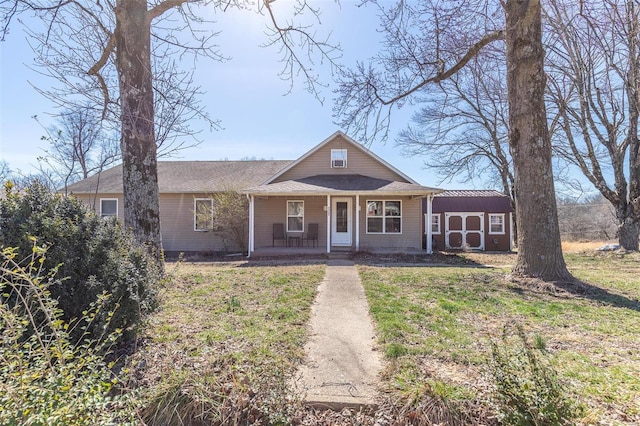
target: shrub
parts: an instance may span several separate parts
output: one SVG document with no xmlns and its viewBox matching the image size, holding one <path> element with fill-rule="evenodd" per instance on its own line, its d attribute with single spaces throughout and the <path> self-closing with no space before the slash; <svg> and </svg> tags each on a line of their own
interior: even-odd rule
<svg viewBox="0 0 640 426">
<path fill-rule="evenodd" d="M 114 389 L 121 383 L 104 360 L 103 354 L 108 353 L 111 346 L 119 337 L 120 330 L 105 334 L 102 340 L 84 339 L 77 343 L 71 341 L 69 331 L 74 326 L 62 320 L 62 312 L 47 289 L 60 283 L 53 272 L 46 272 L 41 268 L 44 262 L 43 250 L 36 248 L 24 267 L 16 261 L 18 251 L 7 247 L 0 252 L 0 356 L 0 381 L 2 388 L 0 395 L 0 424 L 49 425 L 107 425 L 136 424 L 135 395 L 117 394 Z M 85 314 L 76 321 L 75 326 L 81 329 L 95 320 L 104 306 L 105 295 L 101 295 Z M 12 298 L 14 303 L 5 303 Z"/>
<path fill-rule="evenodd" d="M 10 186 L 6 187 L 7 198 L 0 201 L 0 247 L 16 247 L 20 253 L 31 253 L 35 241 L 46 249 L 47 255 L 42 264 L 44 270 L 59 270 L 58 275 L 66 278 L 57 281 L 48 288 L 52 298 L 56 299 L 64 321 L 68 323 L 79 317 L 104 293 L 109 294 L 105 307 L 92 322 L 88 330 L 94 338 L 98 338 L 104 325 L 109 321 L 109 331 L 119 328 L 123 330 L 122 341 L 133 337 L 136 328 L 145 313 L 149 312 L 156 307 L 155 288 L 161 273 L 158 265 L 147 254 L 145 249 L 137 245 L 129 234 L 125 232 L 117 221 L 98 218 L 81 202 L 73 198 L 51 193 L 35 182 L 19 194 L 13 192 Z M 85 333 L 74 329 L 71 338 L 79 339 Z M 107 312 L 113 313 L 111 318 L 107 318 Z"/>
<path fill-rule="evenodd" d="M 532 345 L 527 338 L 521 325 L 515 325 L 515 336 L 510 335 L 508 326 L 504 330 L 501 344 L 491 341 L 491 357 L 489 361 L 489 372 L 495 387 L 494 401 L 502 424 L 523 426 L 528 425 L 558 425 L 575 424 L 575 420 L 580 414 L 580 408 L 567 396 L 567 392 L 544 351 L 544 342 L 539 336 L 535 339 L 536 345 Z"/>
</svg>

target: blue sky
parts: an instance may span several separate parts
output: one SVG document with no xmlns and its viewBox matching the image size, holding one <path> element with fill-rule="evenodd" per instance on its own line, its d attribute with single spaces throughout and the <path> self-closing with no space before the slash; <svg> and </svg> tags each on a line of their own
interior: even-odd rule
<svg viewBox="0 0 640 426">
<path fill-rule="evenodd" d="M 296 159 L 339 129 L 332 116 L 333 92 L 334 85 L 328 72 L 323 74 L 323 81 L 330 86 L 321 93 L 326 98 L 323 104 L 304 90 L 303 80 L 296 80 L 292 93 L 286 95 L 290 84 L 277 76 L 282 67 L 277 49 L 259 47 L 266 39 L 263 33 L 264 19 L 249 13 L 216 16 L 224 31 L 216 41 L 224 54 L 233 58 L 230 62 L 198 61 L 197 82 L 207 94 L 201 100 L 212 118 L 221 120 L 222 129 L 210 132 L 207 126 L 198 137 L 204 141 L 201 145 L 182 152 L 177 159 L 194 160 L 230 160 L 252 157 L 271 159 Z M 46 125 L 52 124 L 49 114 L 55 111 L 54 107 L 31 86 L 52 84 L 28 68 L 32 63 L 33 55 L 26 41 L 24 31 L 15 24 L 7 40 L 0 44 L 0 159 L 7 161 L 12 169 L 27 173 L 34 170 L 38 157 L 47 144 L 39 139 L 45 132 L 31 117 L 35 115 Z M 342 62 L 348 64 L 373 56 L 377 51 L 379 38 L 376 11 L 370 7 L 357 7 L 353 0 L 342 1 L 340 5 L 328 0 L 317 2 L 322 9 L 321 25 L 316 27 L 319 34 L 332 33 L 331 39 L 341 45 L 343 52 Z M 375 153 L 422 184 L 434 187 L 438 182 L 437 176 L 423 169 L 423 160 L 419 158 L 405 158 L 393 144 L 393 137 L 408 121 L 411 111 L 406 110 L 396 113 L 391 141 L 384 145 L 378 142 L 370 147 Z M 473 188 L 473 183 L 455 183 L 439 185 L 448 188 L 460 187 Z M 475 187 L 483 188 L 478 182 Z M 275 7 L 283 0 L 277 0 Z"/>
</svg>

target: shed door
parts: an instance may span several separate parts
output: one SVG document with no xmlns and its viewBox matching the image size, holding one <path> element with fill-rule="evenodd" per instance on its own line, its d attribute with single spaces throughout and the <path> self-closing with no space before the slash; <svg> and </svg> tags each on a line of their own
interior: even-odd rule
<svg viewBox="0 0 640 426">
<path fill-rule="evenodd" d="M 445 245 L 447 249 L 459 249 L 484 250 L 484 213 L 445 213 Z"/>
</svg>

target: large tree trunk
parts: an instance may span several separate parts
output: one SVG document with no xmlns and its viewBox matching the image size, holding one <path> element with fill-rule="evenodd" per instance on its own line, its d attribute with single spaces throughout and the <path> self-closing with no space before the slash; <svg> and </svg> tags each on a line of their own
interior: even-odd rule
<svg viewBox="0 0 640 426">
<path fill-rule="evenodd" d="M 516 276 L 534 277 L 549 281 L 571 279 L 562 255 L 551 160 L 551 146 L 544 100 L 545 80 L 541 25 L 541 9 L 540 0 L 508 0 L 505 4 L 506 19 L 507 79 L 509 106 L 509 142 L 515 170 L 515 188 L 518 223 L 518 258 L 512 272 Z"/>
<path fill-rule="evenodd" d="M 639 248 L 640 225 L 632 216 L 627 216 L 619 222 L 617 233 L 618 235 L 618 240 L 621 247 L 627 250 L 638 251 Z"/>
<path fill-rule="evenodd" d="M 162 243 L 161 242 L 159 208 L 159 197 L 157 175 L 157 153 L 154 132 L 154 112 L 151 64 L 150 23 L 146 0 L 118 0 L 116 10 L 116 28 L 115 32 L 116 64 L 119 78 L 122 121 L 121 138 L 121 148 L 123 164 L 124 216 L 125 226 L 132 231 L 136 239 L 147 246 L 150 251 L 160 260 Z"/>
</svg>

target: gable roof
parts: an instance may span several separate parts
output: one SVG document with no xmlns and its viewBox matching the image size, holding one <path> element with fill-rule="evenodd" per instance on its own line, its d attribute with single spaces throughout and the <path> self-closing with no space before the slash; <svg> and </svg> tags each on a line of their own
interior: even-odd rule
<svg viewBox="0 0 640 426">
<path fill-rule="evenodd" d="M 158 161 L 158 181 L 160 193 L 202 193 L 242 189 L 257 185 L 292 162 L 289 160 L 259 160 L 255 161 Z M 123 193 L 122 176 L 122 165 L 118 165 L 112 168 L 70 185 L 67 188 L 67 192 L 77 194 L 87 194 L 100 193 L 119 194 Z"/>
<path fill-rule="evenodd" d="M 347 142 L 357 149 L 361 151 L 376 161 L 392 171 L 410 183 L 418 185 L 418 183 L 391 165 L 368 149 L 340 131 L 336 131 L 336 132 L 317 145 L 309 151 L 268 179 L 261 183 L 264 185 L 269 184 L 288 171 L 292 169 L 336 138 L 341 137 Z"/>
<path fill-rule="evenodd" d="M 308 194 L 315 195 L 338 195 L 343 194 L 352 195 L 356 193 L 363 195 L 371 195 L 384 193 L 398 195 L 414 195 L 423 196 L 429 193 L 439 192 L 439 189 L 422 186 L 418 184 L 381 179 L 355 174 L 341 175 L 319 175 L 297 179 L 261 185 L 242 191 L 254 195 L 304 195 Z"/>
</svg>

